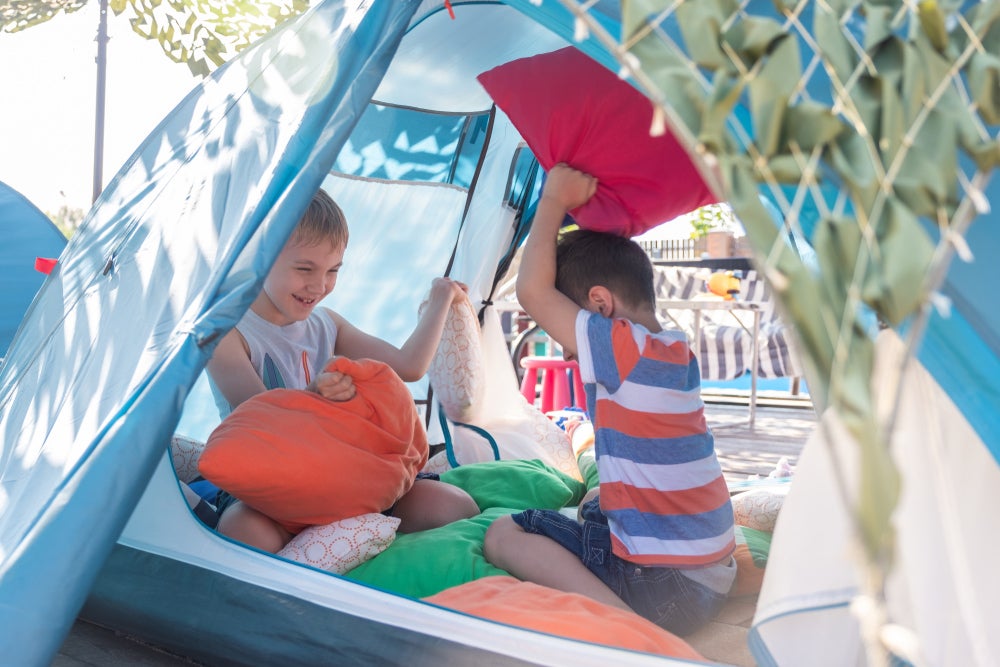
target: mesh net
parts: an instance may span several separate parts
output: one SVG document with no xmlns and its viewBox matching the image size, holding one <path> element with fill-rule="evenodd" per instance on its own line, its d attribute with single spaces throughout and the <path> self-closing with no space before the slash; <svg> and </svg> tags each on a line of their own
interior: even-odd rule
<svg viewBox="0 0 1000 667">
<path fill-rule="evenodd" d="M 795 330 L 812 397 L 818 408 L 835 411 L 861 449 L 858 489 L 851 492 L 855 529 L 875 570 L 874 589 L 891 562 L 894 538 L 889 519 L 899 495 L 898 476 L 887 450 L 896 410 L 877 411 L 871 385 L 875 356 L 870 317 L 904 331 L 908 357 L 914 354 L 934 309 L 945 315 L 950 302 L 939 294 L 954 256 L 972 259 L 965 237 L 974 219 L 991 222 L 986 188 L 1000 157 L 1000 2 L 950 2 L 651 0 L 622 2 L 621 35 L 608 34 L 600 17 L 605 2 L 559 0 L 576 19 L 576 39 L 594 38 L 617 59 L 623 74 L 648 96 L 655 107 L 654 133 L 668 128 L 684 143 L 715 192 L 730 203 L 746 230 L 758 268 L 766 274 Z M 789 240 L 805 239 L 814 247 L 816 262 L 806 265 Z M 898 405 L 899 389 L 889 401 Z"/>
</svg>

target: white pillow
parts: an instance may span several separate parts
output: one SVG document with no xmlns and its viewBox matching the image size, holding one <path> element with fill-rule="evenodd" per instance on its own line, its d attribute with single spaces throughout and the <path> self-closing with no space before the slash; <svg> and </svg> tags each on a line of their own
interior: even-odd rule
<svg viewBox="0 0 1000 667">
<path fill-rule="evenodd" d="M 294 561 L 339 574 L 349 571 L 384 551 L 394 540 L 400 519 L 377 513 L 372 513 L 337 521 L 326 525 L 308 527 L 295 536 L 277 555 Z"/>
<path fill-rule="evenodd" d="M 751 490 L 735 494 L 731 499 L 736 524 L 764 532 L 773 532 L 777 518 L 788 492 L 790 485 L 786 483 L 779 486 Z"/>
<path fill-rule="evenodd" d="M 447 417 L 453 421 L 465 422 L 472 420 L 473 412 L 482 399 L 485 384 L 480 324 L 469 298 L 452 303 L 446 319 L 440 343 L 428 371 L 430 383 Z M 421 313 L 426 302 L 420 308 Z"/>
<path fill-rule="evenodd" d="M 205 443 L 182 436 L 174 435 L 171 440 L 171 456 L 174 468 L 179 480 L 188 484 L 199 476 L 198 462 L 205 447 Z"/>
</svg>

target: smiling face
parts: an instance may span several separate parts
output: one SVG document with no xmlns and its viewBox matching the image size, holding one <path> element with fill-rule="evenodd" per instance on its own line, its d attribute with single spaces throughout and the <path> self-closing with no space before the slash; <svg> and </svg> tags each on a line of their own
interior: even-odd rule
<svg viewBox="0 0 1000 667">
<path fill-rule="evenodd" d="M 320 301 L 332 291 L 336 283 L 338 272 L 342 264 L 346 246 L 325 240 L 318 243 L 303 243 L 294 236 L 282 250 L 264 282 L 264 288 L 252 305 L 254 312 L 269 322 L 282 326 L 306 319 Z"/>
</svg>

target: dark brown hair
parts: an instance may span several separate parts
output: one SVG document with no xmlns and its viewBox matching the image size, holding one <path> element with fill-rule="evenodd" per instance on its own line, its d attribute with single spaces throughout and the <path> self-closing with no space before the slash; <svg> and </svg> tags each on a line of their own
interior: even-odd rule
<svg viewBox="0 0 1000 667">
<path fill-rule="evenodd" d="M 563 234 L 557 246 L 557 265 L 556 288 L 582 307 L 586 306 L 590 289 L 595 286 L 603 286 L 632 308 L 653 308 L 655 304 L 652 266 L 648 256 L 638 244 L 630 239 L 607 233 L 578 229 Z"/>
</svg>

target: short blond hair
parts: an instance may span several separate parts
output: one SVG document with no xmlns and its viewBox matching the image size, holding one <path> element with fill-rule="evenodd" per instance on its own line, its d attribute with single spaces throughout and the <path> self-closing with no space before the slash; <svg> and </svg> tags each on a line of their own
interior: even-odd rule
<svg viewBox="0 0 1000 667">
<path fill-rule="evenodd" d="M 319 189 L 314 196 L 307 209 L 300 220 L 292 236 L 292 240 L 299 244 L 306 245 L 314 245 L 327 241 L 337 247 L 341 246 L 346 247 L 349 237 L 349 233 L 345 215 L 340 207 L 323 189 Z"/>
</svg>

